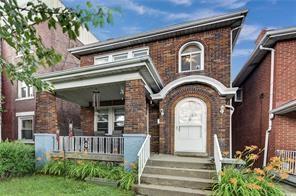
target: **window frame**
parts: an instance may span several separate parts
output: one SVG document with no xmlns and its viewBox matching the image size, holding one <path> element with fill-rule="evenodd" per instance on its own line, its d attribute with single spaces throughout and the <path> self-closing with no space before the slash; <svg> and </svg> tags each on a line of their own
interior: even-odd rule
<svg viewBox="0 0 296 196">
<path fill-rule="evenodd" d="M 192 42 L 188 42 L 182 46 L 179 50 L 178 57 L 178 69 L 179 73 L 187 72 L 191 72 L 202 71 L 204 70 L 204 45 L 197 41 L 190 41 Z M 189 70 L 182 71 L 182 57 L 188 55 L 192 56 L 191 55 L 193 54 L 200 54 L 200 69 L 196 70 L 191 70 L 191 64 Z M 188 45 L 194 45 L 198 46 L 201 50 L 202 51 L 195 52 L 191 52 L 182 54 L 182 52 Z"/>
<path fill-rule="evenodd" d="M 106 63 L 104 63 L 96 63 L 96 59 L 104 58 L 108 58 L 108 62 L 105 62 L 107 63 L 116 62 L 124 61 L 125 60 L 135 58 L 140 58 L 145 56 L 149 56 L 149 47 L 141 47 L 143 48 L 138 48 L 130 50 L 125 50 L 112 53 L 106 54 L 95 56 L 94 57 L 94 65 L 102 65 Z M 127 54 L 127 58 L 119 60 L 114 60 L 115 55 L 116 56 L 124 55 Z M 134 54 L 134 53 L 141 52 L 147 51 L 146 52 L 146 54 L 142 56 L 135 57 Z"/>
<path fill-rule="evenodd" d="M 124 112 L 124 105 L 118 105 L 116 106 L 104 106 L 100 107 L 100 110 L 107 110 L 108 112 L 108 133 L 105 133 L 105 135 L 112 135 L 115 130 L 114 131 L 115 115 L 115 109 L 123 109 Z M 97 111 L 95 111 L 94 114 L 94 132 L 98 132 L 97 130 L 98 116 L 99 112 Z M 125 112 L 124 115 L 125 117 Z"/>
<path fill-rule="evenodd" d="M 24 83 L 26 82 L 18 81 L 17 84 L 17 97 L 16 101 L 20 100 L 33 99 L 34 99 L 34 90 L 33 86 L 29 86 Z M 25 93 L 26 91 L 26 96 L 24 97 L 22 97 L 22 88 L 25 88 L 26 89 Z M 29 95 L 31 91 L 32 94 L 33 95 Z M 22 86 L 25 85 L 25 87 Z M 30 89 L 31 87 L 31 90 Z"/>
<path fill-rule="evenodd" d="M 16 113 L 16 115 L 18 122 L 18 140 L 20 140 L 24 142 L 25 143 L 33 143 L 34 141 L 34 111 L 30 111 L 32 112 L 26 112 Z M 25 120 L 32 120 L 32 139 L 23 139 L 22 136 L 22 121 L 24 121 Z"/>
</svg>

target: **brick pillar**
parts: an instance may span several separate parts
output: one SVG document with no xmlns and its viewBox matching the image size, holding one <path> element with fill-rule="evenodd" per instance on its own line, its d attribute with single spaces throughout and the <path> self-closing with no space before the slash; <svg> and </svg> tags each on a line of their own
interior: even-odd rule
<svg viewBox="0 0 296 196">
<path fill-rule="evenodd" d="M 89 136 L 93 136 L 94 134 L 94 109 L 91 107 L 81 107 L 80 114 L 81 124 L 81 128 L 83 132 L 83 135 Z"/>
<path fill-rule="evenodd" d="M 56 97 L 52 94 L 48 92 L 37 92 L 36 95 L 36 105 L 35 124 L 35 133 L 51 133 L 55 134 L 58 129 L 58 121 L 57 114 L 56 101 Z"/>
<path fill-rule="evenodd" d="M 133 80 L 129 81 L 126 81 L 125 88 L 125 118 L 124 133 L 144 133 L 144 135 L 147 131 L 146 129 L 147 123 L 146 102 L 145 89 L 144 84 L 142 80 Z"/>
</svg>

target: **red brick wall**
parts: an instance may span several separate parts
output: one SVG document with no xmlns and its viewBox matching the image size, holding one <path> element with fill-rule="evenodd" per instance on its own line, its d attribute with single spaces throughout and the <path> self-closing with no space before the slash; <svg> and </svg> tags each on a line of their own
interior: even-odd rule
<svg viewBox="0 0 296 196">
<path fill-rule="evenodd" d="M 207 151 L 211 156 L 213 152 L 213 134 L 217 134 L 219 139 L 220 144 L 222 152 L 229 151 L 229 112 L 226 111 L 223 115 L 220 112 L 220 105 L 226 104 L 226 100 L 218 95 L 216 91 L 210 87 L 203 85 L 195 84 L 197 85 L 186 85 L 178 87 L 169 93 L 160 103 L 160 109 L 164 109 L 164 116 L 160 116 L 160 131 L 159 142 L 160 144 L 159 149 L 160 153 L 174 153 L 174 146 L 175 116 L 175 107 L 178 102 L 185 98 L 192 97 L 198 98 L 202 100 L 206 103 L 207 107 Z"/>
<path fill-rule="evenodd" d="M 149 133 L 151 136 L 151 151 L 154 152 L 159 152 L 159 125 L 157 121 L 159 117 L 159 105 L 154 103 L 149 105 Z"/>
<path fill-rule="evenodd" d="M 142 80 L 129 80 L 131 81 L 126 81 L 125 86 L 125 118 L 124 133 L 144 133 L 144 135 L 147 131 L 147 119 L 146 100 L 145 89 L 144 84 Z"/>
<path fill-rule="evenodd" d="M 53 94 L 46 92 L 40 92 L 36 93 L 36 106 L 35 121 L 34 126 L 35 124 L 35 132 L 38 133 L 51 133 L 55 134 L 57 132 L 58 128 L 58 119 L 57 115 L 56 98 Z"/>
<path fill-rule="evenodd" d="M 240 86 L 243 90 L 243 103 L 236 103 L 235 111 L 233 117 L 233 132 L 234 136 L 233 139 L 234 147 L 236 150 L 240 150 L 246 145 L 257 145 L 264 148 L 265 132 L 268 127 L 269 95 L 270 69 L 270 54 L 268 54 L 257 68 L 250 74 L 245 82 Z M 273 109 L 291 100 L 296 100 L 296 87 L 295 83 L 296 73 L 296 40 L 287 40 L 285 41 L 277 42 L 275 46 L 275 71 L 274 92 Z M 270 137 L 269 150 L 269 157 L 274 155 L 275 150 L 279 149 L 286 150 L 296 150 L 295 135 L 295 130 L 296 124 L 295 113 L 291 113 L 284 115 L 276 115 L 274 119 Z M 264 93 L 264 96 L 260 98 L 260 94 Z"/>
<path fill-rule="evenodd" d="M 235 109 L 233 116 L 233 148 L 234 152 L 237 150 L 241 150 L 247 145 L 256 145 L 263 149 L 264 146 L 265 132 L 268 127 L 269 94 L 270 72 L 270 54 L 268 54 L 259 66 L 257 66 L 253 72 L 248 76 L 248 78 L 240 87 L 243 91 L 243 103 L 234 103 Z"/>
<path fill-rule="evenodd" d="M 5 109 L 2 120 L 2 139 L 17 139 L 17 123 L 16 112 L 35 111 L 36 100 L 35 99 L 16 101 L 17 97 L 17 82 L 11 83 L 7 77 L 5 77 L 5 74 L 2 74 L 2 85 L 3 95 L 5 98 L 3 106 Z M 73 47 L 83 45 L 78 41 L 69 41 L 68 37 L 62 31 L 59 27 L 55 30 L 49 30 L 46 23 L 39 25 L 36 28 L 43 42 L 46 47 L 53 47 L 59 53 L 63 56 L 62 62 L 57 65 L 53 67 L 47 68 L 40 68 L 39 71 L 41 73 L 51 72 L 57 70 L 61 70 L 79 66 L 79 60 L 68 52 L 67 49 Z M 58 122 L 61 133 L 67 133 L 68 121 L 71 120 L 77 123 L 73 124 L 77 127 L 81 126 L 80 125 L 80 120 L 79 116 L 80 108 L 78 105 L 68 102 L 57 99 Z M 2 56 L 5 60 L 9 62 L 14 63 L 18 62 L 20 58 L 16 56 L 15 52 L 7 43 L 3 42 L 2 45 Z"/>
<path fill-rule="evenodd" d="M 230 82 L 230 28 L 223 28 L 219 29 L 203 32 L 182 36 L 165 39 L 140 45 L 133 46 L 128 48 L 123 48 L 120 50 L 125 50 L 131 48 L 135 48 L 147 46 L 149 47 L 150 55 L 159 73 L 165 84 L 169 83 L 169 82 L 185 75 L 198 74 L 206 75 L 214 78 L 221 82 L 226 86 L 229 86 Z M 204 46 L 205 50 L 205 70 L 201 71 L 182 73 L 178 73 L 178 54 L 179 50 L 183 45 L 190 41 L 197 41 L 201 42 Z M 86 66 L 93 65 L 94 61 L 94 56 L 110 52 L 105 52 L 103 53 L 99 53 L 83 56 L 81 58 L 81 66 Z"/>
</svg>

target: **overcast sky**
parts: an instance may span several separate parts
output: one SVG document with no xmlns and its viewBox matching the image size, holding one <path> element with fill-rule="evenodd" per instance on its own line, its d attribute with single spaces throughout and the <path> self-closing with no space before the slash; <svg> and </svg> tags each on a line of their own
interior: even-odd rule
<svg viewBox="0 0 296 196">
<path fill-rule="evenodd" d="M 99 3 L 111 7 L 116 7 L 121 8 L 121 14 L 114 14 L 114 24 L 102 28 L 90 28 L 99 40 L 105 40 L 111 38 L 115 38 L 147 31 L 196 19 L 227 13 L 241 9 L 248 8 L 249 12 L 233 53 L 233 60 L 232 75 L 234 78 L 248 58 L 254 47 L 254 42 L 261 29 L 266 28 L 280 28 L 296 26 L 296 0 L 90 0 L 94 4 Z M 74 6 L 86 2 L 83 0 L 62 0 L 66 6 Z"/>
</svg>

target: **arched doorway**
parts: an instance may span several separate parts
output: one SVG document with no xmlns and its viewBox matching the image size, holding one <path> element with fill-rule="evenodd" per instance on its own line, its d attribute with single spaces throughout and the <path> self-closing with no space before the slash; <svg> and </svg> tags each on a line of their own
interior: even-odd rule
<svg viewBox="0 0 296 196">
<path fill-rule="evenodd" d="M 205 102 L 197 98 L 186 98 L 178 102 L 175 108 L 175 153 L 205 153 L 207 144 L 206 145 L 207 131 L 206 125 L 207 119 L 207 108 Z"/>
</svg>

